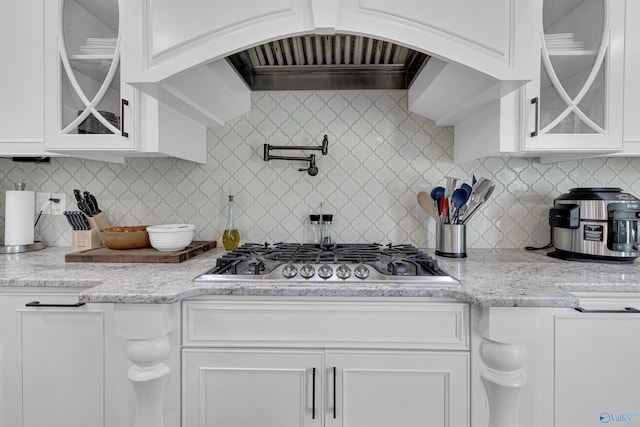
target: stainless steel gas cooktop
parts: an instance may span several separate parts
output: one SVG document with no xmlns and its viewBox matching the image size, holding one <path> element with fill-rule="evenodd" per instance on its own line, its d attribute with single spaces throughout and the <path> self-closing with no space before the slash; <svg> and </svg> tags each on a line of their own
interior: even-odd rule
<svg viewBox="0 0 640 427">
<path fill-rule="evenodd" d="M 405 244 L 398 245 L 362 244 L 336 244 L 324 247 L 320 245 L 280 243 L 271 245 L 265 244 L 245 244 L 217 259 L 215 267 L 195 279 L 195 281 L 248 281 L 261 282 L 265 281 L 328 282 L 377 282 L 400 283 L 404 282 L 430 284 L 459 284 L 458 280 L 452 277 L 440 269 L 436 260 L 411 245 Z"/>
</svg>

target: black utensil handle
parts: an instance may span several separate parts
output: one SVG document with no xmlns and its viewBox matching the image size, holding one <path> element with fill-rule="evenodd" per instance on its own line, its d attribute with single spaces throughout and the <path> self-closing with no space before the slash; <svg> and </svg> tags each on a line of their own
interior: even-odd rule
<svg viewBox="0 0 640 427">
<path fill-rule="evenodd" d="M 73 190 L 73 191 L 76 201 L 78 202 L 82 201 L 82 198 L 80 190 L 76 189 Z"/>
<path fill-rule="evenodd" d="M 334 365 L 333 370 L 333 419 L 337 419 L 336 402 L 337 402 L 336 393 L 337 386 L 336 385 L 337 381 L 336 368 Z"/>
<path fill-rule="evenodd" d="M 42 304 L 38 301 L 31 301 L 33 302 L 26 303 L 25 306 L 28 307 L 79 307 L 85 305 L 85 303 L 83 302 L 78 302 L 74 304 Z"/>
<path fill-rule="evenodd" d="M 312 371 L 312 419 L 315 419 L 315 414 L 316 408 L 315 404 L 316 398 L 316 368 L 313 368 Z"/>
<path fill-rule="evenodd" d="M 535 104 L 535 118 L 534 131 L 530 133 L 530 137 L 534 137 L 538 136 L 539 126 L 539 99 L 540 98 L 536 97 L 531 100 L 531 104 Z"/>
<path fill-rule="evenodd" d="M 129 104 L 128 100 L 127 100 L 123 98 L 121 100 L 121 115 L 120 119 L 121 123 L 120 122 L 121 128 L 121 136 L 126 137 L 130 136 L 129 135 L 125 130 L 125 125 L 124 127 L 125 119 L 125 106 L 128 106 Z"/>
<path fill-rule="evenodd" d="M 90 197 L 92 203 L 94 208 L 95 208 L 96 213 L 100 213 L 101 211 L 98 204 L 97 200 L 95 196 L 91 194 L 89 197 Z"/>
<path fill-rule="evenodd" d="M 593 310 L 582 308 L 584 307 L 577 307 L 574 309 L 582 313 L 636 313 L 640 313 L 640 310 L 637 309 L 633 307 L 626 307 L 623 309 L 614 309 L 610 310 L 606 309 L 593 309 Z"/>
</svg>

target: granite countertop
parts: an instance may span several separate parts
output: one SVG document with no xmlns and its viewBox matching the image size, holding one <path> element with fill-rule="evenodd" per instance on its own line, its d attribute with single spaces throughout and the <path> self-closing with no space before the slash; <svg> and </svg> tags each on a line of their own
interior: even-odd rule
<svg viewBox="0 0 640 427">
<path fill-rule="evenodd" d="M 0 287 L 67 287 L 80 289 L 80 301 L 94 303 L 174 303 L 187 298 L 204 295 L 279 296 L 392 297 L 450 297 L 481 306 L 564 307 L 575 307 L 578 299 L 569 292 L 640 292 L 640 262 L 619 265 L 563 261 L 546 256 L 546 251 L 529 252 L 522 250 L 496 249 L 473 249 L 468 251 L 468 258 L 460 260 L 434 256 L 443 270 L 460 280 L 460 285 L 395 284 L 385 283 L 286 283 L 260 283 L 256 282 L 222 283 L 194 282 L 193 279 L 215 265 L 215 259 L 224 253 L 224 249 L 215 249 L 178 264 L 73 263 L 64 262 L 64 255 L 70 248 L 56 247 L 29 253 L 0 255 Z M 426 251 L 433 256 L 433 250 Z"/>
</svg>

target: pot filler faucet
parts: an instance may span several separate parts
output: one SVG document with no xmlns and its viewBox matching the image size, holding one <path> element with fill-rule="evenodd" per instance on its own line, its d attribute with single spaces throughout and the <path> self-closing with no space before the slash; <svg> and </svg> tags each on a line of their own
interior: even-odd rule
<svg viewBox="0 0 640 427">
<path fill-rule="evenodd" d="M 320 146 L 275 146 L 268 144 L 264 144 L 264 161 L 275 160 L 294 160 L 309 161 L 309 168 L 300 168 L 299 171 L 307 171 L 309 175 L 314 176 L 318 174 L 318 170 L 316 163 L 315 154 L 311 154 L 307 157 L 270 155 L 270 150 L 315 150 L 320 151 L 325 156 L 328 152 L 328 138 L 325 134 Z"/>
</svg>

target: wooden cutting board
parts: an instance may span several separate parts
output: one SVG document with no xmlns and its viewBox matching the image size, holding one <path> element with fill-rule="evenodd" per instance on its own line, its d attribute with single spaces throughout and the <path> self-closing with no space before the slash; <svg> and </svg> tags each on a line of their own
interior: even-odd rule
<svg viewBox="0 0 640 427">
<path fill-rule="evenodd" d="M 180 263 L 197 255 L 216 247 L 217 241 L 193 241 L 189 246 L 182 250 L 178 251 L 165 252 L 150 248 L 122 250 L 117 250 L 103 247 L 65 254 L 65 262 L 72 262 L 114 263 Z"/>
</svg>

